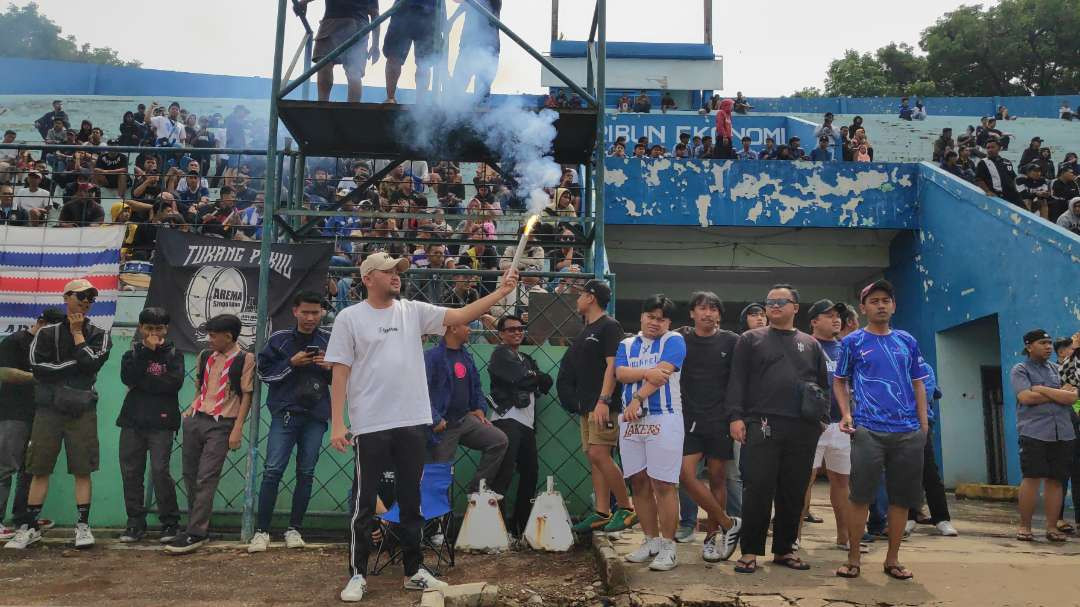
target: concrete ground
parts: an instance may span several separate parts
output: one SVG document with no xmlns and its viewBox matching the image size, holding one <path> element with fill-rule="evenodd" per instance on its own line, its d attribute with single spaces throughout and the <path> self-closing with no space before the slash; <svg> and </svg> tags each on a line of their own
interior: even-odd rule
<svg viewBox="0 0 1080 607">
<path fill-rule="evenodd" d="M 711 565 L 701 561 L 701 532 L 691 544 L 678 544 L 679 567 L 669 572 L 650 572 L 645 565 L 622 563 L 621 568 L 629 590 L 619 601 L 633 605 L 696 607 L 711 605 L 795 605 L 799 607 L 819 607 L 825 605 L 935 605 L 993 606 L 1080 605 L 1080 576 L 1075 575 L 1080 559 L 1080 539 L 1072 538 L 1066 544 L 1049 544 L 1041 531 L 1045 526 L 1041 519 L 1035 521 L 1036 542 L 1015 541 L 1017 516 L 1014 505 L 963 500 L 950 502 L 953 521 L 961 536 L 952 538 L 941 537 L 933 526 L 919 526 L 901 548 L 900 561 L 912 570 L 915 579 L 906 582 L 889 579 L 881 570 L 886 548 L 882 540 L 871 544 L 871 552 L 863 556 L 862 577 L 852 580 L 835 577 L 834 570 L 846 560 L 846 552 L 834 548 L 835 526 L 825 483 L 816 484 L 811 511 L 825 519 L 825 524 L 805 524 L 800 555 L 813 568 L 802 573 L 771 564 L 771 555 L 760 559 L 758 571 L 752 575 L 736 574 L 733 569 L 739 551 L 729 561 Z M 643 536 L 637 528 L 612 541 L 619 558 L 638 546 Z"/>
</svg>

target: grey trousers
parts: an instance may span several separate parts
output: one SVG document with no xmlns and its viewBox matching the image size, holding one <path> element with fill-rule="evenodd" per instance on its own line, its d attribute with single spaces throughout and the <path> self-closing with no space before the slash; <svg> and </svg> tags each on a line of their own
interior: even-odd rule
<svg viewBox="0 0 1080 607">
<path fill-rule="evenodd" d="M 182 423 L 183 435 L 182 449 L 183 477 L 187 493 L 189 513 L 187 531 L 189 535 L 204 537 L 208 535 L 209 521 L 223 465 L 229 451 L 229 436 L 235 422 L 235 418 L 222 418 L 216 421 L 210 416 L 197 413 L 193 416 L 184 418 Z"/>
<path fill-rule="evenodd" d="M 13 478 L 18 474 L 14 501 L 12 510 L 13 518 L 18 518 L 18 514 L 25 510 L 29 486 L 32 476 L 26 473 L 23 467 L 27 446 L 30 438 L 32 423 L 19 420 L 0 420 L 0 522 L 2 522 L 7 511 L 7 504 L 10 493 Z"/>
<path fill-rule="evenodd" d="M 177 503 L 175 484 L 169 469 L 174 433 L 169 430 L 141 430 L 130 428 L 121 428 L 119 440 L 119 461 L 123 485 L 124 497 L 129 526 L 146 527 L 146 511 L 144 481 L 147 456 L 149 454 L 151 475 L 160 521 L 163 526 L 176 525 L 179 521 L 179 511 Z"/>
<path fill-rule="evenodd" d="M 429 449 L 429 461 L 438 463 L 453 461 L 459 444 L 467 448 L 482 451 L 481 458 L 477 465 L 476 473 L 466 489 L 471 493 L 478 490 L 479 481 L 483 478 L 490 489 L 499 470 L 509 442 L 506 435 L 494 425 L 484 423 L 472 415 L 467 414 L 462 419 L 452 422 L 448 422 L 445 430 L 437 435 L 438 443 Z"/>
</svg>

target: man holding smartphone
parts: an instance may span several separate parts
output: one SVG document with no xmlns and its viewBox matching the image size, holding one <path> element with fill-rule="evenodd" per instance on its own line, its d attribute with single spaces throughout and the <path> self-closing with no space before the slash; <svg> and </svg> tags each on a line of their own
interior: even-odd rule
<svg viewBox="0 0 1080 607">
<path fill-rule="evenodd" d="M 323 360 L 331 333 L 319 327 L 325 314 L 320 294 L 312 291 L 302 291 L 294 297 L 292 312 L 297 324 L 294 328 L 273 333 L 258 356 L 258 375 L 269 387 L 267 402 L 272 418 L 267 444 L 265 467 L 260 488 L 256 529 L 248 548 L 249 553 L 267 551 L 270 541 L 270 525 L 282 476 L 295 448 L 296 452 L 296 481 L 293 493 L 289 524 L 284 536 L 286 548 L 300 548 L 304 546 L 301 530 L 311 494 L 315 469 L 330 416 L 329 386 L 331 377 L 330 365 Z"/>
</svg>

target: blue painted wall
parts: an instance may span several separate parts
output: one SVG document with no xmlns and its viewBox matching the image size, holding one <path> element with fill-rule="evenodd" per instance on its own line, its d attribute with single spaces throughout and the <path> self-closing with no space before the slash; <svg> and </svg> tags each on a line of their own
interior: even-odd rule
<svg viewBox="0 0 1080 607">
<path fill-rule="evenodd" d="M 0 71 L 4 76 L 0 81 L 0 94 L 38 94 L 51 97 L 62 97 L 66 95 L 111 95 L 141 97 L 199 97 L 217 99 L 260 99 L 268 103 L 271 89 L 270 78 L 232 76 L 125 67 L 108 66 L 84 63 L 0 57 Z M 365 86 L 363 96 L 364 102 L 382 102 L 386 96 L 384 87 Z M 343 83 L 334 86 L 331 96 L 331 101 L 345 101 L 348 93 Z M 399 100 L 406 103 L 414 102 L 414 90 L 400 89 Z M 524 95 L 527 99 L 538 105 L 542 102 L 542 96 Z M 301 89 L 297 89 L 288 97 L 301 99 Z M 316 96 L 314 78 L 311 82 L 311 96 Z M 493 95 L 498 99 L 507 95 Z M 298 76 L 301 68 L 292 75 Z"/>
<path fill-rule="evenodd" d="M 1062 101 L 1066 99 L 1074 110 L 1080 105 L 1080 94 L 1030 97 L 929 97 L 922 100 L 929 114 L 945 116 L 978 116 L 995 114 L 999 105 L 1007 106 L 1011 115 L 1019 117 L 1059 118 L 1058 110 Z M 783 97 L 779 98 L 750 98 L 755 112 L 800 113 L 823 113 L 831 111 L 836 114 L 898 114 L 899 98 L 893 97 L 860 98 L 830 97 L 804 99 Z"/>
<path fill-rule="evenodd" d="M 870 164 L 761 161 L 726 161 L 665 159 L 649 160 L 608 158 L 606 164 L 606 223 L 695 226 L 858 227 L 867 228 L 916 229 L 917 166 L 908 164 Z"/>
<path fill-rule="evenodd" d="M 893 324 L 912 330 L 929 359 L 935 359 L 935 334 L 986 316 L 997 315 L 1004 391 L 1006 459 L 1009 483 L 1019 483 L 1020 477 L 1015 420 L 1015 401 L 1008 378 L 1009 369 L 1020 360 L 1023 333 L 1038 326 L 1056 335 L 1071 335 L 1080 325 L 1080 238 L 998 199 L 985 197 L 981 191 L 944 173 L 929 164 L 918 165 L 918 233 L 903 233 L 895 239 L 890 250 L 891 266 L 885 274 L 898 288 L 898 312 Z M 969 430 L 981 434 L 981 426 Z"/>
</svg>

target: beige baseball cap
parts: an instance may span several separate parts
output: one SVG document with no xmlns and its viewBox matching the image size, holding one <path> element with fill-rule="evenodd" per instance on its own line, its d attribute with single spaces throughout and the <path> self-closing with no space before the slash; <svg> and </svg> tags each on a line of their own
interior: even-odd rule
<svg viewBox="0 0 1080 607">
<path fill-rule="evenodd" d="M 98 291 L 87 279 L 75 279 L 66 284 L 64 289 L 64 293 L 74 293 L 86 291 L 92 291 L 96 294 Z"/>
<path fill-rule="evenodd" d="M 384 252 L 379 252 L 369 255 L 362 263 L 360 269 L 361 277 L 365 276 L 374 271 L 386 271 L 397 268 L 399 272 L 405 272 L 410 266 L 410 261 L 405 258 L 395 258 Z"/>
</svg>

